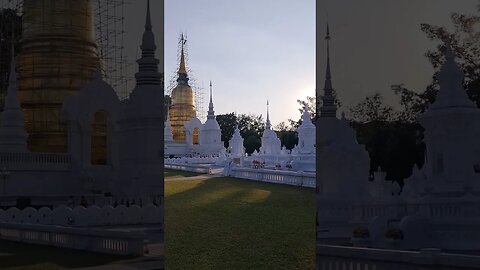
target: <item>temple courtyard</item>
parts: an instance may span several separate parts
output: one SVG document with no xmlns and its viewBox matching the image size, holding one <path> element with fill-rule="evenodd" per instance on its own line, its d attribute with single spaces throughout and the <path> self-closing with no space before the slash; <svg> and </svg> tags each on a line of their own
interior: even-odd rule
<svg viewBox="0 0 480 270">
<path fill-rule="evenodd" d="M 267 183 L 170 170 L 165 170 L 165 269 L 314 269 L 315 255 L 315 210 L 314 189 Z M 0 269 L 54 269 L 79 268 L 102 264 L 112 264 L 119 263 L 139 267 L 133 269 L 149 269 L 147 265 L 143 268 L 141 263 L 148 262 L 151 258 L 129 258 L 17 243 L 0 241 Z M 95 269 L 113 269 L 106 267 L 95 267 Z"/>
<path fill-rule="evenodd" d="M 214 177 L 192 173 L 165 170 L 165 264 L 167 269 L 314 269 L 315 255 L 315 189 L 306 188 L 225 177 Z"/>
</svg>

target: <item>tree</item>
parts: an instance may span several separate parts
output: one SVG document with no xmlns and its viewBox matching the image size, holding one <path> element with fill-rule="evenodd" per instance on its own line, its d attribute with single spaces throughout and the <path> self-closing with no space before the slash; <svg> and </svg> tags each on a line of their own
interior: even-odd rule
<svg viewBox="0 0 480 270">
<path fill-rule="evenodd" d="M 251 154 L 256 150 L 260 150 L 259 149 L 261 146 L 261 139 L 258 137 L 254 135 L 250 135 L 244 139 L 244 143 L 245 151 L 246 153 Z"/>
<path fill-rule="evenodd" d="M 307 95 L 306 100 L 302 100 L 298 99 L 297 102 L 299 104 L 299 108 L 300 116 L 298 120 L 288 119 L 290 125 L 293 130 L 297 128 L 300 126 L 302 121 L 301 117 L 303 114 L 306 106 L 308 108 L 308 112 L 310 113 L 312 120 L 315 119 L 316 115 L 316 99 L 317 98 L 308 96 Z"/>
<path fill-rule="evenodd" d="M 392 89 L 401 99 L 402 110 L 399 115 L 399 120 L 407 122 L 412 122 L 432 104 L 438 91 L 438 81 L 437 76 L 443 62 L 444 62 L 443 47 L 445 43 L 450 44 L 456 56 L 456 59 L 465 75 L 464 86 L 469 97 L 480 107 L 480 32 L 477 30 L 480 25 L 480 17 L 475 15 L 468 16 L 456 13 L 451 13 L 451 19 L 454 26 L 454 30 L 451 34 L 444 26 L 436 26 L 429 24 L 421 24 L 421 29 L 430 40 L 440 42 L 434 50 L 428 50 L 425 55 L 434 68 L 434 74 L 431 82 L 424 91 L 417 92 L 405 88 L 403 84 L 393 85 Z M 480 12 L 480 3 L 477 8 Z"/>
<path fill-rule="evenodd" d="M 368 96 L 362 101 L 350 109 L 350 116 L 355 122 L 365 123 L 379 121 L 388 121 L 394 119 L 395 115 L 394 111 L 392 107 L 383 103 L 383 98 L 380 93 L 375 93 L 374 95 Z"/>
<path fill-rule="evenodd" d="M 417 117 L 427 109 L 429 105 L 433 103 L 438 90 L 438 82 L 437 75 L 444 60 L 442 51 L 445 43 L 450 44 L 456 56 L 456 60 L 465 74 L 464 86 L 470 98 L 480 105 L 480 33 L 476 30 L 480 23 L 480 16 L 468 16 L 452 13 L 451 18 L 456 29 L 450 34 L 445 27 L 434 26 L 429 24 L 422 24 L 421 29 L 430 40 L 439 41 L 439 45 L 434 50 L 430 50 L 425 54 L 435 71 L 431 82 L 424 91 L 417 92 L 408 89 L 402 84 L 393 85 L 391 89 L 400 99 L 401 109 L 396 113 L 388 106 L 383 104 L 381 96 L 372 96 L 367 98 L 352 109 L 355 121 L 352 126 L 357 130 L 357 135 L 359 142 L 365 145 L 371 160 L 371 171 L 376 170 L 378 166 L 387 172 L 387 179 L 402 183 L 403 179 L 411 175 L 412 169 L 415 163 L 421 168 L 424 162 L 425 145 L 423 141 L 423 128 L 417 123 Z"/>
<path fill-rule="evenodd" d="M 227 147 L 229 146 L 229 141 L 233 135 L 237 122 L 237 116 L 233 112 L 228 114 L 218 115 L 217 114 L 216 119 L 221 129 L 221 139 L 224 143 L 224 146 Z"/>
<path fill-rule="evenodd" d="M 262 115 L 246 114 L 242 114 L 238 116 L 238 122 L 240 133 L 244 139 L 244 144 L 246 151 L 246 153 L 250 154 L 254 152 L 255 150 L 259 150 L 261 145 L 261 137 L 265 128 L 265 122 L 263 119 Z"/>
<path fill-rule="evenodd" d="M 265 124 L 262 115 L 246 114 L 241 114 L 237 116 L 234 112 L 226 114 L 216 116 L 217 121 L 222 131 L 221 137 L 224 144 L 227 148 L 229 141 L 233 135 L 236 125 L 238 124 L 241 136 L 244 138 L 244 145 L 246 149 L 246 152 L 250 154 L 259 149 L 261 145 L 261 137 L 265 128 Z"/>
</svg>

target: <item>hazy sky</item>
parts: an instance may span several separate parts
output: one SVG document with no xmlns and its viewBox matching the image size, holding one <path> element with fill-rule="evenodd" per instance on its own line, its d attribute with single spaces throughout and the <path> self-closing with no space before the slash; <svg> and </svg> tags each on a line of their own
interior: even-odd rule
<svg viewBox="0 0 480 270">
<path fill-rule="evenodd" d="M 192 69 L 198 84 L 204 86 L 204 111 L 208 106 L 208 89 L 209 79 L 213 81 L 214 102 L 216 114 L 220 114 L 232 112 L 261 114 L 265 117 L 266 99 L 270 100 L 270 112 L 272 123 L 276 124 L 289 118 L 300 118 L 296 100 L 315 95 L 315 0 L 241 0 L 165 0 L 165 60 L 166 80 L 170 79 L 178 68 L 177 57 L 177 44 L 180 32 L 188 34 L 189 58 L 188 66 Z"/>
<path fill-rule="evenodd" d="M 404 83 L 408 88 L 423 91 L 430 82 L 433 74 L 433 69 L 424 54 L 429 48 L 435 48 L 436 43 L 429 41 L 420 29 L 420 23 L 426 23 L 453 28 L 450 18 L 451 12 L 471 14 L 476 12 L 477 0 L 464 0 L 460 1 L 444 0 L 426 0 L 410 1 L 388 0 L 319 0 L 320 13 L 318 19 L 323 24 L 329 21 L 331 34 L 331 60 L 333 83 L 339 98 L 346 106 L 356 103 L 366 96 L 378 91 L 387 97 L 390 103 L 394 103 L 393 93 L 390 89 L 390 85 Z M 318 60 L 318 75 L 317 79 L 323 87 L 326 60 L 325 53 L 325 43 L 323 39 L 325 32 L 325 25 L 320 30 L 321 34 L 317 48 Z"/>
<path fill-rule="evenodd" d="M 274 124 L 298 116 L 296 99 L 314 95 L 315 71 L 315 2 L 311 0 L 292 1 L 286 0 L 221 0 L 165 0 L 165 69 L 167 82 L 177 68 L 177 44 L 179 33 L 184 32 L 188 35 L 189 51 L 189 64 L 199 85 L 203 83 L 206 109 L 208 100 L 208 80 L 213 80 L 214 99 L 216 114 L 229 112 L 265 114 L 266 98 L 270 100 L 271 117 Z M 433 70 L 424 54 L 430 48 L 434 48 L 435 44 L 427 39 L 420 29 L 420 23 L 429 23 L 453 28 L 449 15 L 454 11 L 467 14 L 476 13 L 477 0 L 429 0 L 409 1 L 387 0 L 319 0 L 320 35 L 318 44 L 318 80 L 322 88 L 325 71 L 325 45 L 324 38 L 327 13 L 331 32 L 331 59 L 333 82 L 339 98 L 346 106 L 350 106 L 370 94 L 381 92 L 392 104 L 395 100 L 389 85 L 401 83 L 412 89 L 423 90 L 431 80 Z M 138 0 L 128 5 L 126 14 L 127 48 L 129 55 L 136 56 L 143 29 L 146 1 Z M 154 11 L 159 9 L 160 1 L 152 0 L 152 18 L 158 42 L 160 19 Z"/>
</svg>

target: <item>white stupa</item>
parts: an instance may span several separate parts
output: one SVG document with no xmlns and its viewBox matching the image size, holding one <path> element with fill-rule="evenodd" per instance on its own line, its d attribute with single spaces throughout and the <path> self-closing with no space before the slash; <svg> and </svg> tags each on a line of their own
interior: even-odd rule
<svg viewBox="0 0 480 270">
<path fill-rule="evenodd" d="M 201 133 L 200 142 L 203 154 L 210 155 L 215 155 L 220 153 L 224 148 L 223 142 L 221 140 L 221 130 L 215 116 L 214 109 L 212 93 L 212 83 L 210 80 L 210 95 L 209 108 L 206 122 L 202 126 L 200 132 Z"/>
<path fill-rule="evenodd" d="M 24 116 L 20 106 L 16 91 L 17 91 L 17 86 L 15 64 L 15 59 L 12 57 L 11 65 L 11 69 L 9 77 L 9 85 L 7 95 L 5 99 L 5 103 L 4 110 L 1 115 L 0 121 L 0 152 L 27 152 L 27 141 L 28 135 L 25 130 L 24 123 Z"/>
<path fill-rule="evenodd" d="M 406 180 L 405 193 L 414 193 L 418 195 L 429 193 L 433 197 L 448 197 L 453 194 L 459 196 L 469 190 L 480 192 L 480 144 L 477 140 L 480 136 L 480 111 L 467 95 L 462 85 L 464 76 L 462 71 L 455 61 L 451 46 L 446 44 L 444 54 L 446 59 L 438 75 L 440 89 L 434 102 L 425 113 L 420 116 L 418 120 L 425 129 L 426 161 L 421 170 L 416 172 L 411 178 Z"/>
<path fill-rule="evenodd" d="M 141 48 L 141 58 L 137 60 L 138 66 L 138 71 L 135 75 L 136 81 L 136 85 L 129 97 L 124 104 L 122 113 L 118 122 L 118 130 L 119 136 L 118 143 L 122 146 L 118 154 L 119 166 L 125 171 L 120 177 L 125 187 L 130 187 L 129 194 L 138 194 L 138 196 L 145 196 L 145 194 L 163 193 L 163 182 L 158 180 L 163 176 L 162 170 L 163 168 L 163 143 L 159 138 L 164 135 L 164 111 L 163 92 L 161 80 L 161 75 L 158 69 L 159 61 L 155 56 L 156 47 L 154 33 L 153 35 L 150 13 L 150 6 L 148 3 L 147 15 Z"/>
<path fill-rule="evenodd" d="M 360 198 L 366 193 L 362 191 L 368 183 L 369 171 L 369 157 L 368 153 L 363 146 L 358 144 L 355 131 L 351 126 L 342 113 L 342 119 L 338 119 L 336 115 L 337 109 L 334 92 L 332 85 L 329 52 L 330 52 L 329 43 L 330 37 L 329 28 L 327 24 L 327 64 L 324 88 L 324 94 L 322 98 L 323 103 L 320 109 L 320 115 L 318 122 L 320 143 L 319 150 L 319 162 L 321 167 L 317 172 L 317 187 L 319 187 L 319 197 L 337 198 L 343 200 L 350 199 L 355 200 Z"/>
<path fill-rule="evenodd" d="M 271 157 L 280 155 L 281 147 L 281 142 L 274 130 L 271 129 L 271 124 L 269 116 L 269 104 L 267 100 L 267 111 L 266 126 L 261 138 L 261 140 L 260 155 L 267 156 L 265 157 L 270 156 Z"/>
<path fill-rule="evenodd" d="M 315 154 L 315 141 L 316 129 L 315 125 L 313 125 L 310 114 L 307 107 L 305 107 L 304 112 L 302 116 L 302 124 L 297 128 L 298 138 L 297 152 L 300 154 Z"/>
<path fill-rule="evenodd" d="M 233 158 L 246 156 L 245 155 L 245 151 L 244 144 L 243 145 L 244 140 L 241 136 L 240 131 L 237 124 L 233 135 L 229 142 L 229 146 L 231 150 L 230 153 Z"/>
<path fill-rule="evenodd" d="M 304 107 L 304 112 L 302 116 L 302 124 L 297 128 L 298 138 L 298 144 L 292 150 L 292 157 L 291 166 L 294 171 L 307 171 L 312 172 L 316 171 L 316 149 L 315 145 L 316 141 L 316 128 L 312 122 L 310 113 L 308 111 L 308 107 Z"/>
<path fill-rule="evenodd" d="M 166 144 L 171 143 L 175 140 L 173 140 L 173 135 L 171 127 L 170 117 L 169 116 L 169 111 L 167 114 L 167 119 L 165 123 L 164 132 L 164 140 Z"/>
</svg>

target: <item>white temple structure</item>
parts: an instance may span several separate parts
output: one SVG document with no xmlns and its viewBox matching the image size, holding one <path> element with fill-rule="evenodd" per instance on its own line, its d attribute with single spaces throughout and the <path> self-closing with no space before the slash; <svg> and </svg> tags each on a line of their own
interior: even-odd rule
<svg viewBox="0 0 480 270">
<path fill-rule="evenodd" d="M 302 121 L 301 125 L 297 128 L 298 138 L 298 144 L 292 149 L 291 153 L 292 157 L 291 166 L 294 171 L 309 171 L 311 172 L 316 171 L 316 140 L 316 129 L 315 125 L 313 125 L 311 117 L 307 107 L 305 107 L 304 112 L 302 116 Z"/>
<path fill-rule="evenodd" d="M 327 62 L 324 92 L 322 99 L 323 103 L 319 111 L 319 117 L 316 121 L 320 131 L 318 135 L 320 144 L 318 153 L 321 168 L 317 174 L 317 186 L 322 197 L 337 197 L 343 200 L 349 197 L 357 197 L 362 195 L 361 189 L 368 180 L 369 172 L 369 158 L 368 153 L 362 145 L 358 144 L 355 131 L 342 114 L 342 119 L 338 119 L 336 115 L 337 109 L 334 92 L 331 79 L 329 48 L 330 33 L 327 24 Z"/>
<path fill-rule="evenodd" d="M 327 62 L 324 92 L 322 99 L 323 103 L 319 111 L 319 117 L 316 122 L 320 131 L 318 135 L 318 163 L 320 167 L 317 171 L 317 237 L 322 238 L 326 237 L 335 239 L 340 236 L 351 232 L 350 223 L 350 205 L 361 201 L 367 193 L 370 162 L 368 153 L 362 145 L 358 144 L 355 131 L 342 114 L 342 119 L 337 119 L 337 108 L 331 78 L 329 41 L 330 37 L 329 29 L 327 24 Z"/>
<path fill-rule="evenodd" d="M 280 154 L 281 146 L 281 142 L 274 130 L 271 128 L 271 124 L 269 116 L 269 107 L 268 109 L 269 104 L 267 100 L 267 105 L 266 124 L 265 129 L 262 135 L 261 140 L 261 145 L 259 153 L 264 156 L 276 156 Z"/>
<path fill-rule="evenodd" d="M 68 152 L 63 154 L 55 153 L 31 153 L 26 151 L 26 141 L 27 135 L 23 126 L 23 116 L 16 93 L 15 66 L 13 60 L 9 87 L 4 110 L 1 115 L 0 134 L 0 165 L 5 173 L 2 179 L 0 202 L 0 206 L 7 207 L 17 206 L 20 197 L 26 205 L 34 207 L 48 206 L 52 208 L 62 205 L 78 205 L 81 200 L 90 205 L 124 204 L 145 206 L 150 203 L 161 205 L 163 201 L 163 151 L 161 137 L 164 133 L 163 122 L 163 94 L 161 75 L 158 71 L 159 60 L 155 58 L 156 47 L 150 16 L 150 8 L 148 4 L 144 34 L 141 46 L 142 56 L 137 62 L 139 69 L 135 75 L 136 85 L 128 99 L 121 103 L 113 88 L 105 82 L 98 71 L 93 80 L 82 88 L 76 95 L 69 96 L 64 100 L 62 112 L 68 131 Z M 104 165 L 94 164 L 92 160 L 92 124 L 99 113 L 105 117 L 107 154 Z"/>
<path fill-rule="evenodd" d="M 231 157 L 236 158 L 244 157 L 245 155 L 245 150 L 244 143 L 243 145 L 244 140 L 241 136 L 240 131 L 237 125 L 231 139 L 230 139 L 229 143 L 230 153 Z"/>
<path fill-rule="evenodd" d="M 193 114 L 187 122 L 183 125 L 184 141 L 175 141 L 172 131 L 171 122 L 171 115 L 169 114 L 165 123 L 164 138 L 165 138 L 164 153 L 165 157 L 203 156 L 218 156 L 225 152 L 225 148 L 223 143 L 221 140 L 221 130 L 216 118 L 214 110 L 212 87 L 212 82 L 210 82 L 210 95 L 209 108 L 206 122 L 202 124 L 200 120 Z M 182 54 L 179 71 L 179 76 L 187 76 L 186 72 L 184 56 L 182 47 Z M 182 81 L 179 81 L 179 88 L 181 85 Z M 188 82 L 188 77 L 185 78 Z"/>
<path fill-rule="evenodd" d="M 480 201 L 480 144 L 478 140 L 480 133 L 480 110 L 468 97 L 462 85 L 464 76 L 461 69 L 457 63 L 450 45 L 446 43 L 444 51 L 445 60 L 438 74 L 440 89 L 434 102 L 417 120 L 425 129 L 426 156 L 425 163 L 420 170 L 415 166 L 412 175 L 405 180 L 402 192 L 399 195 L 400 185 L 385 180 L 385 173 L 376 171 L 373 181 L 367 181 L 368 171 L 368 157 L 353 139 L 354 135 L 343 121 L 334 118 L 334 110 L 329 92 L 331 85 L 328 65 L 324 99 L 324 104 L 319 122 L 321 130 L 328 131 L 320 134 L 322 142 L 319 159 L 321 168 L 317 174 L 317 238 L 320 243 L 341 243 L 350 242 L 355 246 L 379 248 L 417 250 L 428 248 L 461 251 L 480 249 L 480 219 L 478 219 L 478 205 Z"/>
</svg>

